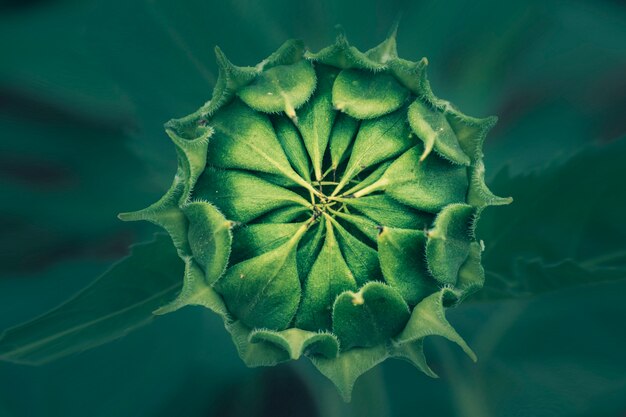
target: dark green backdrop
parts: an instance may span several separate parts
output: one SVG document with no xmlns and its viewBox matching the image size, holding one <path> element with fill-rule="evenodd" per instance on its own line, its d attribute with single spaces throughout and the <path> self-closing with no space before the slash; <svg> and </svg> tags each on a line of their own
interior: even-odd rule
<svg viewBox="0 0 626 417">
<path fill-rule="evenodd" d="M 168 315 L 110 344 L 36 368 L 0 363 L 0 417 L 334 416 L 460 416 L 465 417 L 626 416 L 626 184 L 626 6 L 620 1 L 380 1 L 124 0 L 80 1 L 0 0 L 0 331 L 46 311 L 82 288 L 127 252 L 129 243 L 148 239 L 157 229 L 149 225 L 120 223 L 117 212 L 139 209 L 156 200 L 168 186 L 175 170 L 175 154 L 161 127 L 166 120 L 188 114 L 208 99 L 217 74 L 211 49 L 218 44 L 236 65 L 253 65 L 290 37 L 302 38 L 314 51 L 332 42 L 340 23 L 355 46 L 366 49 L 381 41 L 395 18 L 400 14 L 399 53 L 408 60 L 428 56 L 433 91 L 473 116 L 499 115 L 500 120 L 485 144 L 488 182 L 497 194 L 515 197 L 513 205 L 490 209 L 482 218 L 478 236 L 485 240 L 486 289 L 449 313 L 450 320 L 478 354 L 479 364 L 472 364 L 457 348 L 436 340 L 428 342 L 429 358 L 442 379 L 431 380 L 403 362 L 388 362 L 357 381 L 353 404 L 344 405 L 332 386 L 303 362 L 266 369 L 246 369 L 217 317 L 199 308 Z"/>
</svg>

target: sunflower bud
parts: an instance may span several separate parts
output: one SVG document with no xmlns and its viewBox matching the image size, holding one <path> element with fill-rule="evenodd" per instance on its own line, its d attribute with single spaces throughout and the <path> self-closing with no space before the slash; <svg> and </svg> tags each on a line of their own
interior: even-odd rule
<svg viewBox="0 0 626 417">
<path fill-rule="evenodd" d="M 457 344 L 474 360 L 474 354 L 445 318 L 445 310 L 482 286 L 485 277 L 480 262 L 481 246 L 473 231 L 484 207 L 512 201 L 494 196 L 485 185 L 481 144 L 496 118 L 470 118 L 432 94 L 425 73 L 427 61 L 411 62 L 397 57 L 395 33 L 367 53 L 358 51 L 341 35 L 335 44 L 315 53 L 307 52 L 300 41 L 289 41 L 255 67 L 235 67 L 218 48 L 219 78 L 211 100 L 192 115 L 166 123 L 166 130 L 176 146 L 179 167 L 171 189 L 160 201 L 142 211 L 125 215 L 125 219 L 146 219 L 166 228 L 186 265 L 183 289 L 176 300 L 156 311 L 164 314 L 186 305 L 204 305 L 222 316 L 242 359 L 250 366 L 271 365 L 306 355 L 322 373 L 332 380 L 347 400 L 357 376 L 389 357 L 406 359 L 428 375 L 435 376 L 424 358 L 423 339 L 431 335 L 440 335 Z"/>
</svg>

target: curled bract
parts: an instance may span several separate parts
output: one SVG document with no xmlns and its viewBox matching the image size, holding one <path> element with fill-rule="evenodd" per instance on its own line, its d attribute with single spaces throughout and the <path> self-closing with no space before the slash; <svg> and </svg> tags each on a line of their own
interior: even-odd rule
<svg viewBox="0 0 626 417">
<path fill-rule="evenodd" d="M 271 365 L 305 356 L 335 384 L 347 400 L 357 377 L 388 357 L 406 359 L 429 376 L 435 376 L 423 354 L 424 337 L 438 335 L 453 341 L 475 360 L 475 355 L 445 318 L 445 310 L 482 286 L 485 277 L 480 263 L 481 247 L 473 230 L 484 207 L 508 203 L 512 200 L 494 196 L 485 185 L 481 144 L 496 118 L 477 119 L 467 116 L 432 94 L 426 76 L 426 59 L 413 63 L 397 57 L 395 31 L 381 44 L 366 52 L 358 51 L 341 35 L 335 44 L 314 53 L 305 50 L 303 43 L 292 39 L 255 67 L 235 67 L 218 48 L 219 78 L 211 99 L 194 114 L 168 122 L 165 127 L 176 148 L 179 166 L 171 188 L 161 200 L 141 211 L 120 215 L 123 220 L 148 220 L 166 229 L 186 266 L 183 289 L 175 300 L 155 311 L 160 315 L 187 305 L 202 305 L 221 315 L 243 361 L 250 366 Z"/>
</svg>

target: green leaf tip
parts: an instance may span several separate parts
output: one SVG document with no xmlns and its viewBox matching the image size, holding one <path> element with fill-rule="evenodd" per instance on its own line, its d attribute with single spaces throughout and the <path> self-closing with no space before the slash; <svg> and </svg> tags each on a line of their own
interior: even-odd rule
<svg viewBox="0 0 626 417">
<path fill-rule="evenodd" d="M 216 58 L 220 73 L 224 77 L 226 85 L 225 90 L 228 91 L 234 91 L 246 85 L 256 78 L 258 71 L 255 67 L 239 67 L 232 64 L 221 49 L 216 45 L 215 50 Z"/>
<path fill-rule="evenodd" d="M 449 289 L 445 288 L 440 291 L 431 295 L 426 298 L 415 307 L 407 324 L 403 331 L 394 339 L 394 343 L 398 346 L 424 339 L 427 336 L 441 336 L 455 343 L 475 362 L 478 360 L 476 355 L 445 318 L 445 314 L 444 299 L 448 296 L 454 296 Z"/>
<path fill-rule="evenodd" d="M 342 353 L 335 358 L 326 358 L 319 356 L 315 356 L 311 357 L 312 363 L 320 372 L 334 383 L 345 402 L 350 402 L 354 385 L 357 379 L 363 374 L 389 357 L 388 347 L 381 345 L 376 347 L 366 348 L 355 348 Z"/>
</svg>

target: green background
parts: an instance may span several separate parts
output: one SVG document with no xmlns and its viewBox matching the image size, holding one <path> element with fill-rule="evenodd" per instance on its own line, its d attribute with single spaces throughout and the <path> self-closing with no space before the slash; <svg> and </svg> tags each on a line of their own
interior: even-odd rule
<svg viewBox="0 0 626 417">
<path fill-rule="evenodd" d="M 486 288 L 449 314 L 449 319 L 476 352 L 480 361 L 474 365 L 454 346 L 438 340 L 427 341 L 427 356 L 440 379 L 432 381 L 404 362 L 389 361 L 358 380 L 352 404 L 343 404 L 333 386 L 304 361 L 265 369 L 247 369 L 240 360 L 218 316 L 193 307 L 157 319 L 125 337 L 89 351 L 34 368 L 0 362 L 0 413 L 1 417 L 76 416 L 464 416 L 626 416 L 626 219 L 626 6 L 618 1 L 343 1 L 200 1 L 130 0 L 88 1 L 0 0 L 0 331 L 45 312 L 81 289 L 128 252 L 129 244 L 149 239 L 157 229 L 151 225 L 121 223 L 116 213 L 139 209 L 156 200 L 166 190 L 176 169 L 174 150 L 162 129 L 163 122 L 192 112 L 209 98 L 218 73 L 211 49 L 218 44 L 236 65 L 253 65 L 289 38 L 302 38 L 313 51 L 333 42 L 339 23 L 354 45 L 365 50 L 381 41 L 400 14 L 399 55 L 412 61 L 427 56 L 433 92 L 473 116 L 497 115 L 501 119 L 484 144 L 488 183 L 497 194 L 515 197 L 513 205 L 487 209 L 477 232 L 485 242 Z"/>
</svg>

